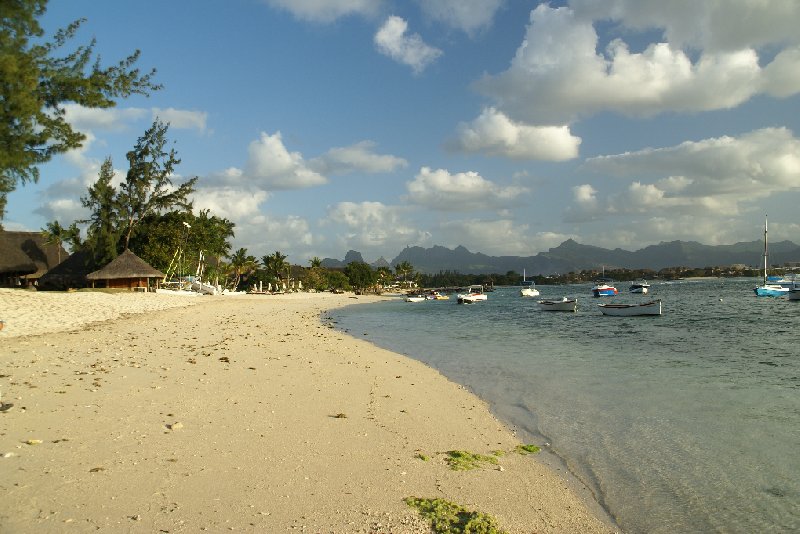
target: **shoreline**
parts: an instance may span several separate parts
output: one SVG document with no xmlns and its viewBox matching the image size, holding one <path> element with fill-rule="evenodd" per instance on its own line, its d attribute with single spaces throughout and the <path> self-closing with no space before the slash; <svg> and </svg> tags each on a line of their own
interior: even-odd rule
<svg viewBox="0 0 800 534">
<path fill-rule="evenodd" d="M 618 529 L 593 512 L 560 473 L 537 458 L 511 452 L 520 443 L 512 431 L 494 417 L 486 403 L 426 365 L 333 329 L 323 318 L 329 310 L 351 304 L 377 301 L 380 297 L 316 294 L 177 299 L 180 303 L 137 301 L 115 318 L 75 325 L 77 316 L 94 316 L 84 300 L 110 301 L 94 293 L 36 294 L 23 307 L 37 317 L 70 316 L 71 325 L 48 323 L 60 332 L 14 335 L 10 291 L 0 291 L 0 318 L 7 322 L 0 336 L 3 348 L 2 401 L 15 406 L 0 415 L 0 465 L 7 475 L 0 481 L 5 497 L 0 503 L 0 527 L 13 531 L 34 528 L 43 532 L 128 529 L 135 532 L 233 529 L 277 531 L 295 528 L 316 532 L 429 532 L 427 525 L 401 499 L 411 496 L 443 499 L 492 515 L 507 532 L 614 532 Z M 499 464 L 468 471 L 452 471 L 445 462 L 447 450 L 464 450 L 481 454 L 503 449 Z"/>
</svg>

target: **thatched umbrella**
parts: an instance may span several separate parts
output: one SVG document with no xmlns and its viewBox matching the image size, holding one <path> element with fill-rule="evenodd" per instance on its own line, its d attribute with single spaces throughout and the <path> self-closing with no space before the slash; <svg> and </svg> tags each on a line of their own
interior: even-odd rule
<svg viewBox="0 0 800 534">
<path fill-rule="evenodd" d="M 165 275 L 145 262 L 131 251 L 127 249 L 106 266 L 99 270 L 86 275 L 87 280 L 92 282 L 93 288 L 96 281 L 105 281 L 105 287 L 112 288 L 145 288 L 149 286 L 149 278 L 162 279 Z"/>
<path fill-rule="evenodd" d="M 0 285 L 15 285 L 19 277 L 32 274 L 37 271 L 37 265 L 22 249 L 16 235 L 20 232 L 10 232 L 0 231 Z"/>
</svg>

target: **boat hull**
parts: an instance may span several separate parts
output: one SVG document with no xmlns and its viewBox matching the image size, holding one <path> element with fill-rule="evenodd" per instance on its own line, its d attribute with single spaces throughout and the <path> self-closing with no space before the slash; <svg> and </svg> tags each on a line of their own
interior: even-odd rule
<svg viewBox="0 0 800 534">
<path fill-rule="evenodd" d="M 789 294 L 790 290 L 789 288 L 785 288 L 779 285 L 767 285 L 763 286 L 758 286 L 754 288 L 755 295 L 761 297 L 778 297 L 783 296 Z"/>
<path fill-rule="evenodd" d="M 536 289 L 532 287 L 523 287 L 520 291 L 520 295 L 523 297 L 532 297 L 539 296 L 540 292 Z"/>
<path fill-rule="evenodd" d="M 618 291 L 615 287 L 611 286 L 596 286 L 592 288 L 593 297 L 613 296 L 617 295 Z"/>
<path fill-rule="evenodd" d="M 575 312 L 577 308 L 577 299 L 569 299 L 565 297 L 561 300 L 540 300 L 538 303 L 541 310 L 547 311 Z"/>
<path fill-rule="evenodd" d="M 598 305 L 601 311 L 604 315 L 615 316 L 653 316 L 662 314 L 661 299 L 656 300 L 640 304 L 608 304 Z"/>
<path fill-rule="evenodd" d="M 794 288 L 789 290 L 788 295 L 788 300 L 795 301 L 800 301 L 800 288 Z"/>
<path fill-rule="evenodd" d="M 461 304 L 469 304 L 482 301 L 486 301 L 488 297 L 482 294 L 476 295 L 458 295 L 457 302 Z"/>
</svg>

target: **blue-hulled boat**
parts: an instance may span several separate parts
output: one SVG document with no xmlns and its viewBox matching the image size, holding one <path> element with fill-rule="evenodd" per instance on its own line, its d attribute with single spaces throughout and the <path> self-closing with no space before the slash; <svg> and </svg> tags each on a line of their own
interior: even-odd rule
<svg viewBox="0 0 800 534">
<path fill-rule="evenodd" d="M 764 261 L 763 284 L 754 288 L 755 296 L 779 297 L 789 294 L 789 288 L 783 286 L 779 284 L 769 284 L 767 272 L 768 264 L 767 218 L 765 215 L 764 244 Z"/>
</svg>

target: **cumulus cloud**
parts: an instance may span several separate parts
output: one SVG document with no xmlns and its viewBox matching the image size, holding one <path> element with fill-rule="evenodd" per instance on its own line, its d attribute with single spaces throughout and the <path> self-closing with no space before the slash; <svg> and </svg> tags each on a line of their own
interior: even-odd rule
<svg viewBox="0 0 800 534">
<path fill-rule="evenodd" d="M 305 218 L 293 215 L 278 217 L 259 214 L 248 218 L 237 221 L 235 243 L 235 248 L 244 247 L 251 253 L 259 257 L 277 250 L 288 253 L 287 261 L 297 264 L 304 264 L 309 256 L 305 253 L 320 242 L 320 238 L 314 235 L 310 224 Z"/>
<path fill-rule="evenodd" d="M 247 181 L 250 185 L 272 190 L 279 190 L 300 189 L 324 184 L 328 181 L 326 177 L 312 170 L 305 161 L 301 153 L 297 152 L 290 152 L 285 146 L 279 131 L 272 135 L 262 132 L 260 138 L 251 142 L 248 148 L 248 160 L 243 173 L 231 168 L 227 173 L 227 178 L 232 181 Z"/>
<path fill-rule="evenodd" d="M 268 5 L 291 12 L 293 16 L 299 19 L 317 23 L 330 23 L 342 17 L 354 15 L 358 15 L 370 17 L 375 15 L 381 6 L 383 0 L 266 0 Z"/>
<path fill-rule="evenodd" d="M 603 51 L 598 51 L 598 36 L 593 25 L 595 19 L 611 19 L 624 24 L 635 10 L 633 3 L 621 2 L 616 11 L 600 10 L 598 4 L 586 2 L 582 8 L 592 16 L 578 16 L 570 7 L 552 8 L 543 3 L 532 11 L 526 36 L 507 70 L 495 76 L 487 75 L 473 84 L 477 90 L 495 100 L 497 107 L 512 118 L 534 124 L 564 124 L 581 117 L 608 110 L 631 116 L 650 116 L 667 111 L 700 111 L 733 108 L 764 91 L 776 96 L 787 96 L 800 92 L 800 75 L 790 74 L 800 70 L 800 56 L 794 46 L 777 54 L 781 71 L 760 66 L 760 58 L 755 48 L 744 43 L 732 49 L 702 50 L 695 61 L 677 45 L 669 42 L 652 43 L 640 52 L 633 52 L 622 39 L 613 39 Z"/>
<path fill-rule="evenodd" d="M 410 66 L 415 74 L 419 74 L 442 54 L 442 51 L 425 43 L 419 34 L 407 34 L 408 24 L 403 18 L 396 16 L 389 16 L 373 38 L 379 52 L 403 64 Z"/>
<path fill-rule="evenodd" d="M 405 219 L 406 209 L 401 207 L 386 205 L 380 202 L 341 202 L 329 208 L 324 224 L 329 226 L 334 225 L 341 227 L 337 232 L 338 245 L 343 249 L 351 248 L 362 251 L 393 249 L 399 250 L 407 244 L 424 242 L 429 236 L 425 232 L 417 230 Z"/>
<path fill-rule="evenodd" d="M 424 206 L 438 211 L 469 211 L 498 209 L 520 204 L 520 196 L 527 194 L 530 190 L 521 186 L 500 186 L 482 177 L 476 172 L 467 172 L 452 174 L 444 169 L 433 170 L 427 167 L 422 167 L 415 179 L 407 183 L 408 198 L 412 203 Z"/>
<path fill-rule="evenodd" d="M 725 136 L 697 141 L 688 141 L 673 147 L 643 150 L 635 152 L 587 159 L 585 165 L 587 169 L 610 176 L 637 178 L 625 190 L 609 194 L 601 200 L 592 185 L 584 185 L 574 188 L 574 203 L 567 212 L 567 219 L 573 221 L 588 220 L 606 215 L 646 213 L 657 215 L 675 214 L 731 216 L 741 213 L 742 206 L 775 194 L 800 190 L 800 142 L 787 128 L 764 128 L 736 137 Z"/>
<path fill-rule="evenodd" d="M 535 232 L 526 224 L 518 224 L 510 219 L 488 220 L 481 219 L 449 220 L 436 229 L 437 241 L 451 247 L 463 245 L 472 252 L 479 252 L 489 255 L 508 255 L 529 256 L 534 255 L 543 250 L 553 247 L 574 236 L 555 232 Z M 519 237 L 525 235 L 525 240 Z"/>
<path fill-rule="evenodd" d="M 266 201 L 269 195 L 266 191 L 250 191 L 226 187 L 198 187 L 192 197 L 194 211 L 209 209 L 216 216 L 223 217 L 235 222 L 254 216 L 260 213 L 259 209 L 262 203 Z"/>
<path fill-rule="evenodd" d="M 773 44 L 792 43 L 797 44 L 800 40 L 797 28 L 800 23 L 800 4 L 794 0 L 728 1 L 707 1 L 697 2 L 689 0 L 666 2 L 659 0 L 570 0 L 569 4 L 580 19 L 596 20 L 609 19 L 620 23 L 631 30 L 644 31 L 655 29 L 663 30 L 665 39 L 676 46 L 713 51 L 730 51 L 748 47 L 760 47 Z"/>
<path fill-rule="evenodd" d="M 501 156 L 516 159 L 563 161 L 577 157 L 581 139 L 572 135 L 568 126 L 533 126 L 513 121 L 493 106 L 483 110 L 480 116 L 470 123 L 461 123 L 457 130 L 457 138 L 448 144 L 450 148 L 470 153 L 483 153 L 493 156 Z"/>
<path fill-rule="evenodd" d="M 430 18 L 453 28 L 461 30 L 469 34 L 491 26 L 495 14 L 503 4 L 505 0 L 416 0 L 420 8 Z"/>
<path fill-rule="evenodd" d="M 376 154 L 374 150 L 375 143 L 370 141 L 363 141 L 350 146 L 334 148 L 322 156 L 309 161 L 309 167 L 323 175 L 345 174 L 353 172 L 380 173 L 388 173 L 407 166 L 407 160 L 395 156 Z"/>
</svg>

